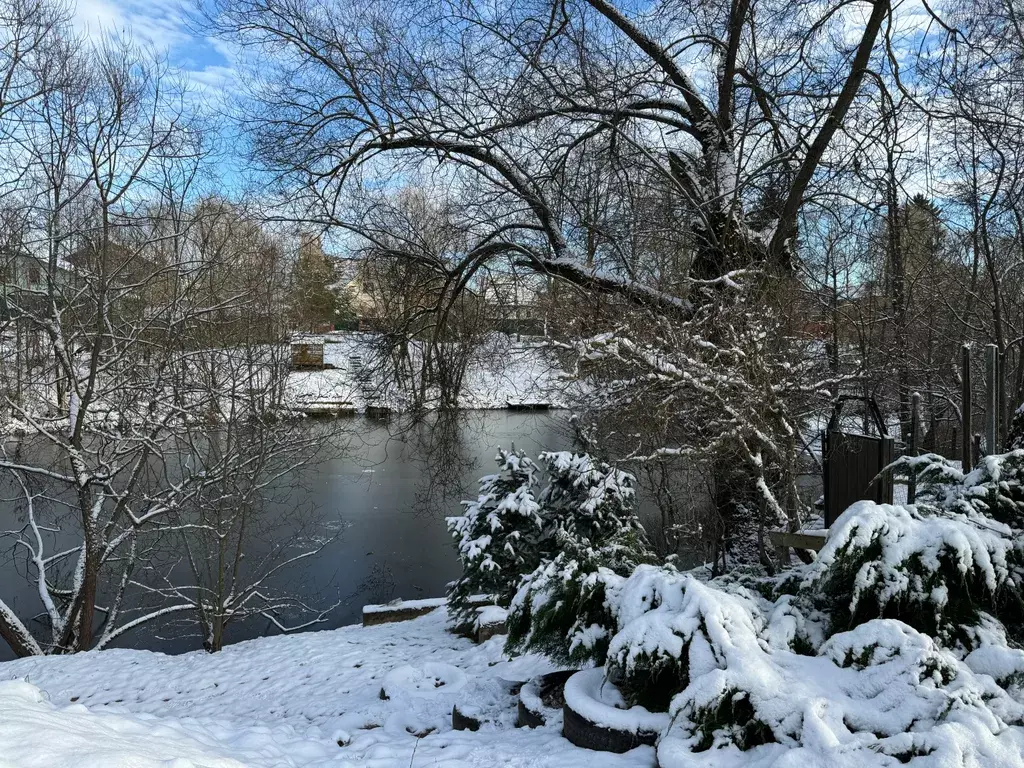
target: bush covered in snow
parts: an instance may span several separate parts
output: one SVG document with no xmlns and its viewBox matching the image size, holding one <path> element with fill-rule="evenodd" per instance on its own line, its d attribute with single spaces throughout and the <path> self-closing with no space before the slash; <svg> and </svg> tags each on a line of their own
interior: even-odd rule
<svg viewBox="0 0 1024 768">
<path fill-rule="evenodd" d="M 609 677 L 616 682 L 629 701 L 657 711 L 666 711 L 673 696 L 684 690 L 692 680 L 716 668 L 721 657 L 721 644 L 730 642 L 732 634 L 738 632 L 755 636 L 763 623 L 754 605 L 754 597 L 741 589 L 730 593 L 668 568 L 643 567 L 638 569 L 619 587 L 614 612 L 619 630 L 610 641 L 607 665 Z"/>
<path fill-rule="evenodd" d="M 898 619 L 874 619 L 824 639 L 830 623 L 788 594 L 773 602 L 732 580 L 705 582 L 667 568 L 641 567 L 609 593 L 618 631 L 611 637 L 606 673 L 632 703 L 669 711 L 672 721 L 659 742 L 659 764 L 668 768 L 694 765 L 695 753 L 714 754 L 714 765 L 795 765 L 796 758 L 810 765 L 895 765 L 931 755 L 938 766 L 1024 766 L 1024 702 L 1012 683 L 1024 662 L 1024 653 L 1006 646 L 990 616 L 980 617 L 988 643 L 964 659 Z"/>
<path fill-rule="evenodd" d="M 949 645 L 969 641 L 969 628 L 978 624 L 982 610 L 1019 627 L 1022 615 L 1021 586 L 1024 575 L 1024 547 L 1007 525 L 980 515 L 959 514 L 934 508 L 881 505 L 865 501 L 853 505 L 834 523 L 827 542 L 816 562 L 805 570 L 801 589 L 813 592 L 832 611 L 833 630 L 848 629 L 875 618 L 897 618 Z"/>
<path fill-rule="evenodd" d="M 614 625 L 609 595 L 639 564 L 650 561 L 652 557 L 641 525 L 634 511 L 633 476 L 584 455 L 561 452 L 541 454 L 550 479 L 540 498 L 543 519 L 552 532 L 550 556 L 524 579 L 512 604 L 509 622 L 509 649 L 541 651 L 564 663 L 603 662 Z"/>
<path fill-rule="evenodd" d="M 1024 403 L 1016 411 L 1011 422 L 1007 439 L 1008 447 L 1012 450 L 1017 450 L 1024 449 Z"/>
<path fill-rule="evenodd" d="M 561 535 L 561 544 L 597 547 L 608 541 L 630 535 L 643 538 L 643 529 L 634 511 L 635 497 L 635 477 L 605 463 L 594 460 L 590 455 L 567 452 L 545 452 L 539 456 L 548 474 L 548 482 L 540 498 L 545 518 Z"/>
<path fill-rule="evenodd" d="M 915 458 L 905 457 L 892 464 L 894 470 L 916 475 L 918 484 L 917 505 L 970 515 L 976 514 L 995 519 L 1017 530 L 1024 530 L 1024 448 L 1003 454 L 982 457 L 973 471 L 964 474 L 959 465 L 933 453 Z"/>
<path fill-rule="evenodd" d="M 539 470 L 536 464 L 522 452 L 500 450 L 495 459 L 498 465 L 498 473 L 483 477 L 479 482 L 479 494 L 476 500 L 465 502 L 465 514 L 447 518 L 448 528 L 455 540 L 463 570 L 462 576 L 450 584 L 447 595 L 450 619 L 454 630 L 460 633 L 470 633 L 476 629 L 478 605 L 471 599 L 478 595 L 492 596 L 497 605 L 508 607 L 519 583 L 521 575 L 532 571 L 540 563 L 540 544 L 544 531 L 540 507 L 535 496 Z"/>
<path fill-rule="evenodd" d="M 911 762 L 915 757 L 933 756 L 935 765 L 1022 765 L 1024 708 L 987 677 L 976 675 L 952 654 L 937 647 L 930 638 L 895 620 L 876 620 L 832 637 L 814 657 L 767 649 L 749 631 L 735 631 L 718 648 L 717 668 L 699 678 L 672 702 L 673 725 L 663 737 L 658 756 L 666 768 L 690 763 L 678 759 L 689 753 L 715 749 L 719 760 L 734 753 L 736 764 L 769 765 L 795 749 L 809 765 L 885 765 Z"/>
<path fill-rule="evenodd" d="M 511 647 L 544 651 L 564 662 L 604 661 L 606 676 L 628 704 L 671 714 L 671 723 L 659 742 L 659 763 L 667 768 L 692 764 L 694 753 L 713 750 L 716 765 L 789 766 L 797 754 L 814 765 L 927 765 L 1024 767 L 1024 649 L 1022 586 L 1024 582 L 1024 451 L 989 457 L 967 476 L 937 456 L 910 460 L 906 468 L 919 474 L 919 505 L 898 506 L 861 502 L 848 509 L 833 526 L 816 561 L 775 577 L 733 573 L 706 582 L 670 567 L 647 564 L 640 548 L 627 544 L 633 528 L 614 524 L 622 509 L 598 503 L 587 508 L 607 513 L 558 527 L 565 549 L 526 577 L 512 604 Z M 577 495 L 565 504 L 577 512 L 585 507 L 578 485 L 564 480 L 540 495 L 543 510 L 570 488 Z M 600 545 L 580 532 L 595 525 Z"/>
</svg>

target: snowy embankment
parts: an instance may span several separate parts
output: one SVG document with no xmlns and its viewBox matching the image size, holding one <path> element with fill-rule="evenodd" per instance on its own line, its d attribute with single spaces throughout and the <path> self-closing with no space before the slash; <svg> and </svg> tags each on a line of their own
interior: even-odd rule
<svg viewBox="0 0 1024 768">
<path fill-rule="evenodd" d="M 344 404 L 361 413 L 369 405 L 402 411 L 405 399 L 385 374 L 387 364 L 378 359 L 374 333 L 338 333 L 301 337 L 302 341 L 324 344 L 324 363 L 331 367 L 320 370 L 291 372 L 288 381 L 288 400 L 295 408 L 311 404 Z M 555 408 L 566 407 L 568 400 L 563 374 L 549 349 L 535 343 L 515 340 L 496 334 L 469 364 L 459 403 L 460 407 L 470 409 L 504 409 L 511 404 L 543 403 Z"/>
<path fill-rule="evenodd" d="M 625 755 L 597 753 L 571 746 L 555 725 L 536 729 L 514 729 L 515 710 L 495 694 L 499 680 L 522 680 L 552 669 L 548 661 L 532 654 L 509 661 L 502 653 L 503 636 L 478 646 L 446 632 L 443 610 L 408 622 L 262 639 L 230 646 L 214 656 L 198 652 L 173 657 L 145 651 L 113 650 L 0 664 L 0 680 L 23 680 L 19 683 L 0 682 L 0 767 L 5 768 L 195 768 L 323 766 L 401 767 L 548 766 L 563 768 L 635 768 L 654 765 L 654 749 L 646 746 Z M 455 703 L 469 703 L 478 713 L 502 708 L 498 724 L 485 724 L 479 732 L 452 731 L 451 710 Z"/>
</svg>

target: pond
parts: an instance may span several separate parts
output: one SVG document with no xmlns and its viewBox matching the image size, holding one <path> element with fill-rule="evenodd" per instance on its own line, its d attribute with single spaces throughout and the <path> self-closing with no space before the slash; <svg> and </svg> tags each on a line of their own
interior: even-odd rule
<svg viewBox="0 0 1024 768">
<path fill-rule="evenodd" d="M 438 429 L 432 419 L 413 427 L 359 417 L 339 419 L 331 423 L 344 434 L 346 447 L 334 456 L 325 456 L 292 492 L 295 505 L 315 508 L 318 522 L 337 535 L 317 556 L 291 567 L 281 585 L 313 605 L 328 606 L 340 602 L 319 629 L 360 622 L 362 604 L 399 598 L 411 599 L 443 595 L 447 583 L 458 574 L 458 562 L 443 518 L 460 510 L 459 501 L 474 496 L 478 477 L 493 472 L 496 449 L 513 445 L 534 456 L 541 450 L 571 449 L 571 436 L 560 413 L 496 411 L 462 411 L 454 428 Z M 115 645 L 175 653 L 196 649 L 201 645 L 194 629 L 172 624 L 127 633 Z M 0 595 L 20 612 L 37 610 L 39 597 L 23 577 L 24 566 L 16 567 L 8 543 L 0 540 Z M 228 642 L 236 642 L 276 631 L 263 619 L 229 627 Z M 0 494 L 0 531 L 16 527 L 12 493 Z M 8 648 L 0 642 L 0 660 L 10 657 Z"/>
</svg>

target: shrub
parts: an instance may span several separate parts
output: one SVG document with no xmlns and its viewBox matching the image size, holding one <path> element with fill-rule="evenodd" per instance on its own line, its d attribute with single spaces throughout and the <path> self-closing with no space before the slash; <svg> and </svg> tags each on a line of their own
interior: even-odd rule
<svg viewBox="0 0 1024 768">
<path fill-rule="evenodd" d="M 692 680 L 724 665 L 730 648 L 746 643 L 758 644 L 757 634 L 764 624 L 753 595 L 744 591 L 729 593 L 684 574 L 665 568 L 639 568 L 618 590 L 616 614 L 620 628 L 610 642 L 607 665 L 609 677 L 617 684 L 628 702 L 656 711 L 665 711 L 673 697 L 687 687 Z"/>
<path fill-rule="evenodd" d="M 1008 526 L 979 515 L 959 514 L 925 506 L 900 507 L 865 501 L 851 506 L 833 525 L 826 544 L 813 565 L 805 569 L 801 589 L 814 591 L 821 604 L 830 607 L 834 631 L 851 628 L 875 618 L 897 618 L 947 644 L 969 641 L 968 627 L 978 624 L 981 610 L 1020 626 L 1022 612 L 1021 583 L 1024 573 L 1021 545 Z"/>
<path fill-rule="evenodd" d="M 830 638 L 816 656 L 799 656 L 788 651 L 767 649 L 748 633 L 732 633 L 733 642 L 721 645 L 722 656 L 712 670 L 698 677 L 691 672 L 691 684 L 672 701 L 673 722 L 659 744 L 659 764 L 668 768 L 685 765 L 693 753 L 714 748 L 722 764 L 771 764 L 789 750 L 799 750 L 800 759 L 815 765 L 889 765 L 877 755 L 886 755 L 900 761 L 935 753 L 943 765 L 1024 765 L 1022 761 L 998 762 L 998 756 L 1010 755 L 1024 740 L 1006 726 L 1019 724 L 1023 708 L 986 676 L 979 676 L 929 638 L 896 620 L 875 620 Z"/>
<path fill-rule="evenodd" d="M 596 461 L 590 455 L 567 452 L 543 452 L 539 457 L 548 473 L 548 482 L 539 500 L 545 512 L 545 520 L 562 534 L 560 545 L 597 548 L 614 539 L 631 536 L 646 547 L 645 533 L 634 511 L 635 497 L 635 480 L 632 476 L 605 463 Z"/>
<path fill-rule="evenodd" d="M 542 653 L 561 663 L 580 666 L 589 661 L 603 664 L 609 640 L 614 631 L 614 619 L 608 608 L 607 592 L 616 588 L 624 577 L 605 564 L 612 561 L 614 555 L 606 550 L 587 550 L 573 554 L 561 553 L 553 560 L 545 562 L 526 578 L 513 601 L 509 617 L 507 648 L 514 652 L 529 650 Z M 622 562 L 618 570 L 628 572 L 636 563 Z"/>
<path fill-rule="evenodd" d="M 935 454 L 916 457 L 904 457 L 891 465 L 894 471 L 917 475 L 918 484 L 917 503 L 965 515 L 979 515 L 997 520 L 1016 530 L 1024 529 L 1024 448 L 1003 454 L 984 456 L 970 473 L 964 474 L 959 465 Z"/>
<path fill-rule="evenodd" d="M 538 466 L 521 452 L 500 450 L 496 458 L 498 473 L 481 478 L 476 501 L 464 502 L 465 514 L 447 518 L 448 528 L 455 540 L 463 571 L 462 576 L 450 584 L 447 595 L 450 620 L 453 630 L 462 633 L 471 633 L 476 629 L 477 607 L 472 599 L 476 595 L 486 595 L 503 607 L 508 607 L 519 583 L 522 574 L 531 572 L 540 562 L 542 540 L 545 534 L 541 509 L 534 494 L 539 472 Z"/>
<path fill-rule="evenodd" d="M 1007 438 L 1008 446 L 1011 450 L 1019 450 L 1024 449 L 1024 403 L 1016 411 L 1010 425 Z"/>
<path fill-rule="evenodd" d="M 534 650 L 546 654 L 563 663 L 604 662 L 608 643 L 616 628 L 609 595 L 639 565 L 653 559 L 645 535 L 633 508 L 634 493 L 632 476 L 582 454 L 559 452 L 540 455 L 549 473 L 549 482 L 540 497 L 543 519 L 553 532 L 549 541 L 554 544 L 550 557 L 524 579 L 510 609 L 508 647 L 510 651 Z"/>
</svg>

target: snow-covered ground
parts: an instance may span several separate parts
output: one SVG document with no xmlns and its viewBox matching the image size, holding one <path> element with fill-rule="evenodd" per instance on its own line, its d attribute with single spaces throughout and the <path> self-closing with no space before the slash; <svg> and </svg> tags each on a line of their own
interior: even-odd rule
<svg viewBox="0 0 1024 768">
<path fill-rule="evenodd" d="M 0 663 L 0 768 L 264 768 L 344 766 L 348 768 L 656 768 L 655 747 L 642 746 L 620 755 L 578 748 L 562 737 L 559 716 L 538 729 L 514 728 L 515 704 L 506 681 L 525 680 L 553 669 L 546 659 L 532 654 L 510 660 L 502 654 L 503 636 L 477 645 L 446 632 L 446 613 L 441 608 L 413 621 L 261 639 L 233 645 L 214 655 L 196 652 L 174 657 L 146 651 L 114 650 Z M 664 768 L 888 768 L 908 762 L 921 768 L 1020 768 L 1024 763 L 1024 728 L 1018 724 L 1022 706 L 995 685 L 994 678 L 1020 673 L 1024 652 L 988 645 L 962 662 L 896 620 L 873 621 L 832 637 L 817 655 L 800 655 L 783 650 L 796 626 L 786 604 L 772 616 L 765 643 L 756 638 L 742 599 L 718 594 L 679 573 L 668 581 L 685 583 L 690 608 L 666 604 L 640 617 L 649 651 L 661 640 L 680 642 L 680 632 L 693 631 L 688 663 L 696 676 L 668 714 L 618 709 L 624 702 L 595 669 L 572 678 L 566 686 L 566 701 L 592 721 L 613 728 L 661 732 L 658 755 Z M 738 689 L 752 698 L 760 725 L 784 736 L 742 753 L 728 740 L 729 728 L 715 732 L 716 745 L 699 747 L 687 724 L 722 696 Z M 450 713 L 454 707 L 485 721 L 478 732 L 453 730 Z M 657 631 L 658 617 L 678 617 L 673 631 Z M 648 583 L 658 569 L 648 568 L 630 581 Z M 640 594 L 626 584 L 622 594 Z"/>
<path fill-rule="evenodd" d="M 500 693 L 500 680 L 522 680 L 552 669 L 544 658 L 529 655 L 509 661 L 502 653 L 503 636 L 478 646 L 445 632 L 445 613 L 439 610 L 413 621 L 262 639 L 233 645 L 214 655 L 197 652 L 173 657 L 145 651 L 113 650 L 0 664 L 0 682 L 0 694 L 0 768 L 214 768 L 308 766 L 364 766 L 368 768 L 459 768 L 480 767 L 639 768 L 655 766 L 654 748 L 644 746 L 622 756 L 576 748 L 561 736 L 558 723 L 534 730 L 514 728 L 514 701 Z M 484 724 L 478 732 L 452 730 L 451 708 L 461 701 L 475 712 L 494 712 L 499 724 Z"/>
<path fill-rule="evenodd" d="M 488 341 L 478 357 L 470 363 L 459 404 L 462 408 L 481 409 L 505 408 L 511 403 L 546 403 L 553 407 L 563 407 L 567 404 L 566 387 L 561 371 L 549 350 L 538 344 L 497 335 Z M 400 409 L 403 405 L 401 394 L 385 380 L 376 358 L 373 333 L 338 333 L 302 337 L 298 340 L 324 344 L 324 363 L 333 367 L 320 370 L 291 372 L 288 382 L 290 402 L 297 406 L 314 403 L 346 403 L 359 412 L 369 405 Z"/>
</svg>

